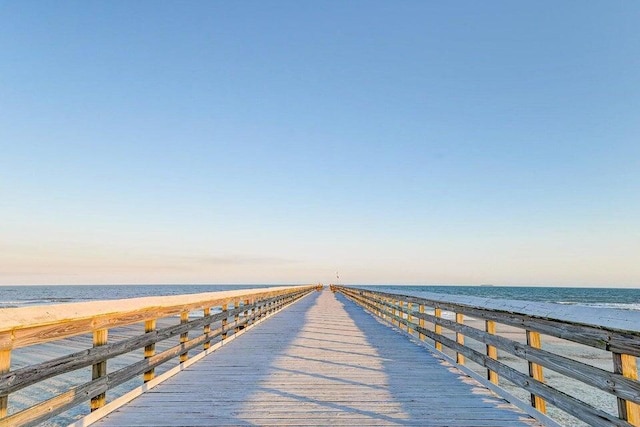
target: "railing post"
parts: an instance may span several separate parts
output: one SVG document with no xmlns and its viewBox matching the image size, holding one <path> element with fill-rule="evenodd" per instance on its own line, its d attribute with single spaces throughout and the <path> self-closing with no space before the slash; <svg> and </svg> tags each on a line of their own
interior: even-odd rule
<svg viewBox="0 0 640 427">
<path fill-rule="evenodd" d="M 436 323 L 434 325 L 434 331 L 436 335 L 442 335 L 442 326 Z M 434 314 L 436 318 L 441 318 L 442 316 L 442 309 L 440 308 L 435 308 L 434 310 Z M 436 340 L 435 345 L 435 346 L 437 350 L 442 351 L 442 343 Z"/>
<path fill-rule="evenodd" d="M 108 329 L 99 329 L 93 332 L 93 346 L 98 347 L 107 344 L 108 338 Z M 100 378 L 106 376 L 107 372 L 107 361 L 105 360 L 92 365 L 92 381 Z M 92 398 L 90 404 L 91 411 L 94 411 L 105 405 L 106 401 L 106 393 L 101 393 Z"/>
<path fill-rule="evenodd" d="M 497 360 L 498 356 L 497 347 L 487 344 L 486 347 L 486 355 L 492 359 Z M 485 331 L 491 335 L 495 335 L 496 331 L 496 325 L 495 321 L 487 320 L 485 322 Z M 487 379 L 494 384 L 498 384 L 498 374 L 490 369 L 487 369 Z"/>
<path fill-rule="evenodd" d="M 252 303 L 251 314 L 251 324 L 255 323 L 256 319 L 256 299 L 254 298 L 252 298 L 251 303 Z"/>
<path fill-rule="evenodd" d="M 411 315 L 412 311 L 412 304 L 413 303 L 409 302 L 407 304 L 407 319 L 408 325 L 412 324 L 413 322 L 413 316 Z M 414 329 L 413 329 L 408 326 L 407 327 L 407 332 L 412 335 L 413 335 L 414 331 L 415 333 Z"/>
<path fill-rule="evenodd" d="M 211 326 L 210 323 L 204 325 L 203 330 L 203 334 L 205 335 L 209 334 L 211 330 Z M 211 307 L 207 307 L 203 309 L 203 316 L 205 317 L 210 316 L 211 312 Z M 203 351 L 209 349 L 211 344 L 209 339 L 207 339 L 203 344 Z"/>
<path fill-rule="evenodd" d="M 394 299 L 392 299 L 391 303 L 392 303 L 394 308 L 393 309 L 394 320 L 393 320 L 396 326 L 398 327 L 401 325 L 400 324 L 397 318 L 399 317 L 398 301 Z"/>
<path fill-rule="evenodd" d="M 419 321 L 419 326 L 424 329 L 425 325 L 425 320 L 424 318 L 420 318 Z M 419 306 L 419 313 L 424 314 L 425 312 L 425 306 L 421 304 Z M 425 339 L 425 335 L 421 333 L 419 333 L 419 340 L 424 341 Z"/>
<path fill-rule="evenodd" d="M 180 317 L 180 324 L 184 324 L 188 323 L 189 319 L 189 311 L 182 311 Z M 188 340 L 188 331 L 186 331 L 180 334 L 180 344 L 185 344 Z M 181 363 L 187 361 L 188 357 L 188 352 L 180 353 L 179 360 Z"/>
<path fill-rule="evenodd" d="M 228 304 L 223 304 L 221 308 L 222 312 L 226 314 L 225 315 L 221 322 L 221 340 L 225 340 L 227 337 L 227 333 L 226 329 L 227 329 L 228 320 L 226 316 L 227 315 L 226 311 L 228 310 Z"/>
<path fill-rule="evenodd" d="M 537 381 L 544 382 L 543 369 L 541 365 L 528 361 L 529 375 Z M 537 349 L 541 349 L 541 338 L 540 333 L 527 330 L 526 333 L 527 344 L 532 347 Z M 532 406 L 542 413 L 546 413 L 546 402 L 540 397 L 534 394 L 531 394 L 531 402 Z"/>
<path fill-rule="evenodd" d="M 638 380 L 638 370 L 636 357 L 626 354 L 622 354 L 613 352 L 613 358 L 614 372 L 620 374 L 629 379 Z M 640 426 L 640 405 L 620 398 L 617 399 L 618 405 L 619 418 L 625 420 L 630 424 L 634 426 Z"/>
<path fill-rule="evenodd" d="M 148 359 L 155 355 L 155 342 L 144 347 L 144 358 Z M 145 333 L 150 333 L 156 331 L 156 319 L 155 319 L 145 321 Z M 149 370 L 143 373 L 143 380 L 145 383 L 151 380 L 155 377 L 155 370 L 153 367 Z"/>
<path fill-rule="evenodd" d="M 10 371 L 11 359 L 11 349 L 6 349 L 4 350 L 0 350 L 0 374 L 4 374 Z M 8 395 L 0 396 L 0 419 L 6 417 L 8 408 Z"/>
<path fill-rule="evenodd" d="M 240 331 L 239 322 L 239 312 L 235 312 L 237 313 L 234 316 L 234 334 L 236 334 Z M 234 310 L 238 308 L 239 308 L 240 302 L 239 300 L 235 300 L 234 303 Z"/>
<path fill-rule="evenodd" d="M 463 354 L 456 352 L 456 362 L 459 364 L 464 365 L 465 363 L 465 358 Z M 461 332 L 456 332 L 456 342 L 459 344 L 464 345 L 464 336 Z M 456 323 L 461 324 L 465 323 L 464 322 L 464 315 L 460 313 L 455 313 L 455 315 Z"/>
<path fill-rule="evenodd" d="M 248 327 L 250 323 L 248 307 L 250 305 L 250 301 L 249 299 L 245 299 L 243 305 L 244 303 L 245 310 L 243 314 L 244 319 L 244 323 L 243 328 L 244 328 Z"/>
</svg>

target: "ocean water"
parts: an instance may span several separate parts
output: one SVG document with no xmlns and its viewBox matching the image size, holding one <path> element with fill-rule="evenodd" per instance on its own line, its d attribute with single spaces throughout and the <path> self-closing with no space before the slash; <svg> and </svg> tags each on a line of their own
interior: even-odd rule
<svg viewBox="0 0 640 427">
<path fill-rule="evenodd" d="M 578 304 L 591 306 L 617 308 L 632 310 L 640 310 L 640 288 L 592 288 L 546 287 L 476 286 L 408 286 L 392 285 L 386 286 L 357 285 L 382 291 L 402 294 L 408 292 L 430 292 L 481 297 L 549 302 L 565 304 Z M 109 285 L 37 286 L 0 286 L 0 308 L 4 308 L 112 299 L 121 299 L 152 296 L 176 295 L 274 286 L 265 284 L 253 284 L 249 285 Z"/>
<path fill-rule="evenodd" d="M 410 292 L 431 292 L 450 295 L 466 295 L 476 297 L 558 303 L 563 304 L 576 304 L 590 306 L 626 309 L 631 310 L 640 310 L 640 288 L 588 288 L 566 287 L 527 287 L 505 286 L 398 286 L 382 286 L 374 288 L 388 292 L 400 294 Z M 371 286 L 361 285 L 370 289 Z"/>
<path fill-rule="evenodd" d="M 275 285 L 257 284 L 249 285 L 67 285 L 45 286 L 0 286 L 0 308 L 6 308 L 79 302 L 102 300 L 123 299 L 156 296 L 167 296 L 252 288 L 269 287 Z"/>
</svg>

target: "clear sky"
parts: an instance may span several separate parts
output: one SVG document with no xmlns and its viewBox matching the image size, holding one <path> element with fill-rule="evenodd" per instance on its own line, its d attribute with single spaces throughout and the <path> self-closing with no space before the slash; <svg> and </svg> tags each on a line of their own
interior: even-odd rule
<svg viewBox="0 0 640 427">
<path fill-rule="evenodd" d="M 0 1 L 0 284 L 145 283 L 288 283 L 331 282 L 339 270 L 342 283 L 476 284 L 594 286 L 640 286 L 640 4 L 636 1 L 286 1 Z"/>
</svg>

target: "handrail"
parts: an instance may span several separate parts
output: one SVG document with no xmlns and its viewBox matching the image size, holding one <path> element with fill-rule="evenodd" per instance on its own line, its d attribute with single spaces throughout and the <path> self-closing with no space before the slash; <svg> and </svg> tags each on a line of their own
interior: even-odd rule
<svg viewBox="0 0 640 427">
<path fill-rule="evenodd" d="M 208 351 L 216 339 L 219 345 L 244 329 L 313 291 L 321 289 L 321 285 L 307 285 L 217 292 L 161 297 L 152 297 L 16 308 L 0 309 L 0 427 L 33 425 L 66 411 L 90 399 L 92 412 L 106 405 L 106 391 L 141 375 L 145 384 L 155 378 L 155 367 L 176 358 L 183 364 L 190 356 L 189 351 L 202 346 L 201 354 Z M 9 413 L 10 394 L 47 379 L 88 367 L 92 369 L 92 381 L 72 387 L 30 407 Z M 11 370 L 11 350 L 52 341 L 56 341 L 83 334 L 93 334 L 93 347 L 33 365 Z M 109 329 L 134 324 L 144 325 L 144 333 L 114 342 L 108 342 Z M 142 349 L 143 359 L 112 372 L 107 372 L 107 362 L 115 357 Z M 156 344 L 177 336 L 180 342 L 156 354 Z M 178 316 L 181 323 L 157 329 L 159 319 Z M 195 312 L 203 314 L 192 319 L 189 314 Z"/>
<path fill-rule="evenodd" d="M 640 426 L 640 383 L 638 379 L 637 358 L 640 354 L 640 314 L 633 312 L 621 314 L 621 310 L 610 310 L 605 317 L 602 310 L 568 309 L 564 311 L 550 304 L 526 303 L 458 296 L 428 294 L 428 298 L 375 291 L 359 288 L 331 285 L 333 292 L 340 292 L 371 312 L 423 341 L 427 338 L 433 340 L 436 349 L 441 351 L 444 346 L 455 352 L 457 363 L 464 365 L 467 358 L 485 368 L 488 380 L 497 386 L 500 376 L 531 394 L 531 405 L 541 413 L 546 413 L 546 402 L 592 426 Z M 554 387 L 544 381 L 543 367 L 582 383 L 602 390 L 616 397 L 618 402 L 618 418 Z M 610 372 L 541 348 L 541 335 L 553 336 L 610 352 L 614 369 Z M 496 323 L 523 329 L 526 335 L 526 345 L 496 333 Z M 499 361 L 498 349 L 527 362 L 529 369 L 528 375 Z M 484 330 L 463 324 L 465 315 L 485 322 Z M 464 344 L 465 336 L 485 345 L 487 351 L 483 353 Z M 455 314 L 455 321 L 441 317 L 443 309 Z M 455 339 L 447 337 L 442 332 L 443 327 L 455 335 Z M 433 325 L 433 330 L 425 328 L 425 321 Z"/>
</svg>

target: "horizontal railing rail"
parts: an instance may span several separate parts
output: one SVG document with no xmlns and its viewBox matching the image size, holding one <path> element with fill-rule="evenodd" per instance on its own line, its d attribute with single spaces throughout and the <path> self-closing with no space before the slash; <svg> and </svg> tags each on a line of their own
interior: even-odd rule
<svg viewBox="0 0 640 427">
<path fill-rule="evenodd" d="M 640 426 L 640 383 L 638 379 L 637 358 L 640 354 L 640 313 L 611 311 L 615 316 L 605 317 L 599 310 L 570 310 L 563 316 L 559 309 L 547 304 L 516 304 L 469 297 L 473 303 L 464 303 L 465 297 L 426 298 L 332 285 L 332 290 L 343 294 L 371 312 L 422 340 L 431 339 L 436 349 L 442 352 L 443 346 L 455 353 L 457 363 L 464 366 L 466 357 L 486 369 L 486 379 L 497 386 L 501 376 L 531 394 L 530 405 L 542 413 L 546 413 L 546 402 L 592 426 Z M 617 399 L 618 417 L 551 386 L 545 381 L 543 368 L 611 394 Z M 541 335 L 552 336 L 609 352 L 613 368 L 612 372 L 542 349 Z M 497 324 L 519 328 L 525 332 L 526 344 L 497 334 Z M 498 357 L 498 349 L 524 361 L 528 364 L 528 373 L 524 373 L 500 361 Z M 484 328 L 480 329 L 464 324 L 465 315 L 484 322 Z M 465 336 L 485 345 L 485 351 L 481 352 L 465 344 Z M 443 318 L 443 310 L 452 313 L 455 320 Z M 443 334 L 443 329 L 450 331 L 451 338 Z M 433 325 L 433 329 L 426 329 L 426 322 Z"/>
<path fill-rule="evenodd" d="M 201 353 L 209 351 L 215 341 L 220 345 L 235 334 L 320 287 L 313 285 L 254 289 L 163 297 L 140 298 L 17 308 L 0 309 L 0 427 L 34 425 L 90 400 L 92 412 L 106 405 L 106 392 L 130 380 L 141 377 L 140 381 L 146 383 L 155 379 L 155 368 L 177 358 L 181 364 L 189 359 L 189 351 L 201 347 Z M 11 370 L 11 353 L 17 349 L 65 339 L 84 334 L 92 334 L 93 347 Z M 51 378 L 77 371 L 91 366 L 91 381 L 69 387 L 31 406 L 14 410 L 10 406 L 12 394 Z M 144 327 L 144 333 L 109 342 L 109 329 L 137 324 Z M 134 354 L 136 350 L 141 351 L 139 360 L 111 372 L 106 371 L 108 361 L 122 355 Z M 179 317 L 180 323 L 158 328 L 158 320 Z M 170 347 L 156 353 L 156 345 L 161 343 Z M 197 331 L 194 337 L 188 336 L 191 331 Z M 169 342 L 171 338 L 180 339 L 175 343 Z"/>
</svg>

